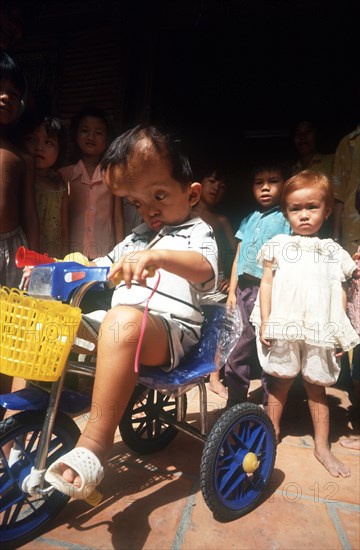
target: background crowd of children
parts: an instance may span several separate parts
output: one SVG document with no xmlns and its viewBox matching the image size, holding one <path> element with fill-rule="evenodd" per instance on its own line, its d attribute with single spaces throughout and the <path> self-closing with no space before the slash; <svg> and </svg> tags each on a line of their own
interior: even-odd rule
<svg viewBox="0 0 360 550">
<path fill-rule="evenodd" d="M 269 335 L 268 323 L 272 315 L 278 315 L 274 321 L 281 326 L 280 313 L 307 326 L 315 321 L 309 312 L 299 314 L 290 308 L 285 313 L 277 302 L 268 298 L 278 287 L 280 279 L 286 275 L 288 287 L 303 297 L 314 280 L 320 281 L 323 289 L 329 290 L 334 271 L 312 272 L 305 281 L 303 277 L 309 266 L 289 261 L 282 266 L 283 253 L 270 253 L 264 249 L 275 237 L 282 247 L 295 245 L 301 247 L 302 259 L 316 248 L 317 253 L 333 261 L 335 252 L 341 256 L 334 263 L 343 270 L 335 275 L 341 283 L 331 294 L 318 292 L 316 307 L 328 313 L 330 299 L 341 305 L 343 290 L 355 273 L 360 253 L 360 217 L 356 201 L 360 178 L 360 128 L 343 138 L 334 155 L 323 155 L 319 152 L 315 124 L 305 120 L 296 125 L 293 136 L 297 160 L 290 171 L 283 161 L 263 159 L 254 165 L 249 179 L 256 208 L 241 219 L 229 221 L 224 203 L 226 191 L 232 197 L 228 178 L 220 163 L 207 158 L 206 168 L 195 173 L 195 181 L 202 183 L 192 203 L 194 216 L 201 218 L 212 228 L 219 250 L 218 266 L 219 272 L 218 287 L 206 297 L 239 308 L 244 326 L 244 331 L 222 370 L 210 378 L 210 389 L 225 399 L 228 406 L 247 400 L 251 378 L 261 377 L 263 392 L 263 403 L 274 423 L 279 440 L 281 414 L 291 385 L 298 372 L 302 372 L 309 401 L 320 407 L 324 418 L 328 413 L 324 386 L 336 383 L 340 372 L 337 347 L 347 351 L 354 346 L 350 359 L 353 386 L 349 390 L 355 403 L 359 401 L 359 306 L 359 289 L 358 278 L 349 283 L 348 317 L 327 315 L 323 322 L 336 321 L 347 335 L 330 346 L 316 345 L 316 354 L 322 357 L 322 375 L 326 365 L 332 367 L 332 373 L 319 377 L 310 367 L 311 359 L 303 359 L 306 352 L 291 349 L 286 351 L 296 364 L 292 371 L 283 371 L 276 357 L 285 356 L 281 335 Z M 60 120 L 51 113 L 23 113 L 26 100 L 26 83 L 20 69 L 3 50 L 0 59 L 1 200 L 0 205 L 0 285 L 18 287 L 22 273 L 16 269 L 14 259 L 17 248 L 22 245 L 57 258 L 79 251 L 90 260 L 106 256 L 142 222 L 141 208 L 127 199 L 106 181 L 102 168 L 103 158 L 115 136 L 106 113 L 96 107 L 86 107 L 73 117 L 66 147 L 66 133 Z M 324 423 L 315 423 L 315 454 L 332 475 L 347 477 L 350 473 L 345 465 L 335 459 L 328 449 L 328 427 L 319 432 Z M 248 203 L 250 194 L 244 185 L 244 201 Z M 358 441 L 350 439 L 345 445 L 356 446 Z M 317 268 L 326 265 L 317 261 Z"/>
</svg>

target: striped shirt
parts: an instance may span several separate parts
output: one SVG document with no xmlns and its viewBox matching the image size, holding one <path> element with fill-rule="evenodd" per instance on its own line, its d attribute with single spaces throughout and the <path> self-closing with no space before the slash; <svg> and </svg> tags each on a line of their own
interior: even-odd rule
<svg viewBox="0 0 360 550">
<path fill-rule="evenodd" d="M 166 318 L 174 320 L 186 326 L 198 336 L 203 319 L 200 303 L 201 295 L 210 292 L 216 288 L 218 273 L 218 251 L 212 228 L 200 218 L 194 218 L 176 226 L 164 226 L 157 235 L 144 223 L 139 226 L 106 256 L 95 260 L 98 266 L 110 266 L 122 256 L 150 248 L 186 251 L 197 251 L 209 262 L 213 270 L 213 276 L 210 280 L 195 284 L 183 278 L 162 269 L 159 270 L 161 276 L 159 285 L 149 303 L 149 311 L 160 314 Z M 134 282 L 129 290 L 122 281 L 115 289 L 112 301 L 113 307 L 119 304 L 128 305 L 140 305 L 148 298 L 157 280 L 157 274 L 153 278 L 148 278 L 145 288 Z"/>
</svg>

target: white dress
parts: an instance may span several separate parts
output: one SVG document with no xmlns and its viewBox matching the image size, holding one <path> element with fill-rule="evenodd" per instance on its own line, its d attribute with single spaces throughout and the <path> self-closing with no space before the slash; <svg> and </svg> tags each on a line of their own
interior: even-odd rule
<svg viewBox="0 0 360 550">
<path fill-rule="evenodd" d="M 331 239 L 320 239 L 316 237 L 277 235 L 265 243 L 258 253 L 257 260 L 262 267 L 265 260 L 273 261 L 274 276 L 272 288 L 271 311 L 265 334 L 267 338 L 281 340 L 301 340 L 307 344 L 328 349 L 341 348 L 346 351 L 356 346 L 360 341 L 345 312 L 342 301 L 342 283 L 351 277 L 356 265 L 349 254 L 339 245 Z M 259 295 L 251 317 L 253 324 L 260 325 L 261 321 L 259 299 Z"/>
</svg>

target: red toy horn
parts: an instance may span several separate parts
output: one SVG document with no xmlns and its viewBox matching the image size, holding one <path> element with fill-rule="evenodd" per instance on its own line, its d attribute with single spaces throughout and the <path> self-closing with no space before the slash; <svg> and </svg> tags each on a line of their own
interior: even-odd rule
<svg viewBox="0 0 360 550">
<path fill-rule="evenodd" d="M 20 268 L 27 266 L 33 266 L 41 264 L 53 263 L 57 261 L 46 254 L 41 254 L 31 250 L 27 249 L 23 246 L 20 246 L 16 252 L 15 261 L 17 267 Z"/>
</svg>

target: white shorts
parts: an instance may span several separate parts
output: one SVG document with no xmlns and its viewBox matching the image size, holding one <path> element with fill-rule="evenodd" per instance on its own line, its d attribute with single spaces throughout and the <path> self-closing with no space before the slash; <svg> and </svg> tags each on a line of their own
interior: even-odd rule
<svg viewBox="0 0 360 550">
<path fill-rule="evenodd" d="M 273 376 L 283 378 L 295 378 L 300 371 L 305 380 L 313 384 L 324 386 L 330 386 L 337 382 L 340 371 L 340 360 L 335 357 L 334 350 L 313 346 L 301 341 L 272 340 L 270 348 L 266 347 L 257 338 L 257 348 L 259 360 L 262 367 L 265 372 Z"/>
</svg>

